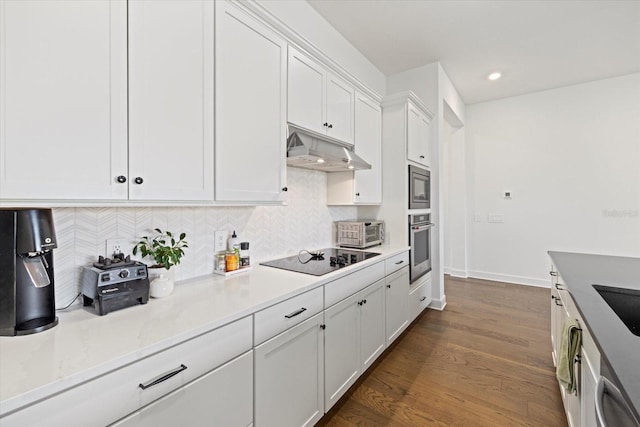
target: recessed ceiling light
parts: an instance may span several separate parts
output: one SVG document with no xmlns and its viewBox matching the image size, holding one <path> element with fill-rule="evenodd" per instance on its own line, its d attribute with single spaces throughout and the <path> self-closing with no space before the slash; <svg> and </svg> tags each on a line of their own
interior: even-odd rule
<svg viewBox="0 0 640 427">
<path fill-rule="evenodd" d="M 489 80 L 493 81 L 497 80 L 501 78 L 501 73 L 499 72 L 492 72 L 488 77 Z"/>
</svg>

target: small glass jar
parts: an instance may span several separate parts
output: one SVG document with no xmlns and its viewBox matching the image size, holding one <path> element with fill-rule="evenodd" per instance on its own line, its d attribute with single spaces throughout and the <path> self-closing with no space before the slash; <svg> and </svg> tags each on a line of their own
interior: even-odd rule
<svg viewBox="0 0 640 427">
<path fill-rule="evenodd" d="M 230 272 L 233 271 L 238 270 L 239 266 L 239 258 L 238 254 L 234 251 L 228 251 L 226 254 L 226 272 Z"/>
<path fill-rule="evenodd" d="M 222 272 L 226 272 L 226 253 L 222 252 L 216 255 L 216 270 Z"/>
</svg>

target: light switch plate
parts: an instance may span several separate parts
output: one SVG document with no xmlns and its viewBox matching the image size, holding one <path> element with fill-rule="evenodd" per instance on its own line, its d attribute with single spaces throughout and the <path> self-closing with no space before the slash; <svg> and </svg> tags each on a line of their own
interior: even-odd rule
<svg viewBox="0 0 640 427">
<path fill-rule="evenodd" d="M 222 230 L 220 231 L 215 231 L 214 236 L 214 251 L 217 252 L 225 251 L 227 249 L 228 231 L 229 230 Z"/>
</svg>

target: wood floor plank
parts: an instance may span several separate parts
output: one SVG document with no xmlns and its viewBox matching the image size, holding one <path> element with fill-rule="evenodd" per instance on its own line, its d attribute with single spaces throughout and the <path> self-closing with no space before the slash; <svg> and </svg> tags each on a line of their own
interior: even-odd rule
<svg viewBox="0 0 640 427">
<path fill-rule="evenodd" d="M 444 311 L 426 310 L 358 381 L 317 425 L 333 427 L 367 426 L 567 426 L 566 420 L 551 358 L 549 289 L 475 279 L 456 279 L 447 277 L 444 281 L 448 304 Z"/>
</svg>

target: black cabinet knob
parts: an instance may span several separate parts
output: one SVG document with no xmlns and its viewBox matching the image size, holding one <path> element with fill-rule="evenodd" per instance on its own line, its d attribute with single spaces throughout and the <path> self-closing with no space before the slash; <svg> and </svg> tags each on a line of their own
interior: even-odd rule
<svg viewBox="0 0 640 427">
<path fill-rule="evenodd" d="M 283 192 L 287 192 L 288 191 L 288 187 L 283 187 L 282 190 Z"/>
<path fill-rule="evenodd" d="M 134 180 L 135 183 L 138 184 L 142 184 L 144 181 L 142 177 L 136 177 Z"/>
<path fill-rule="evenodd" d="M 358 196 L 359 198 L 360 194 L 359 192 L 355 194 L 357 195 L 355 196 Z"/>
<path fill-rule="evenodd" d="M 423 155 L 418 156 L 422 159 L 423 159 L 426 157 Z"/>
<path fill-rule="evenodd" d="M 391 288 L 391 285 L 389 284 L 388 283 L 387 288 Z"/>
<path fill-rule="evenodd" d="M 116 178 L 116 179 L 118 183 L 125 183 L 127 180 L 125 176 L 121 175 Z"/>
<path fill-rule="evenodd" d="M 328 124 L 326 121 L 323 125 L 323 127 L 327 127 L 328 125 Z"/>
<path fill-rule="evenodd" d="M 331 123 L 330 125 L 329 123 L 328 128 L 332 128 L 333 127 Z"/>
</svg>

